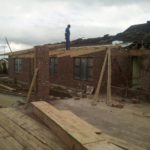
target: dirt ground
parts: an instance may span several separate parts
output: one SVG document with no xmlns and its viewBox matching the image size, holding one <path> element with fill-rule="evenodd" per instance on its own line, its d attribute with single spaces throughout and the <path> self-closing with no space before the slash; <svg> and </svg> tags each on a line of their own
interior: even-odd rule
<svg viewBox="0 0 150 150">
<path fill-rule="evenodd" d="M 0 93 L 0 106 L 3 107 L 8 107 L 15 106 L 16 105 L 18 101 L 24 101 L 25 99 L 26 98 L 17 96 L 2 94 Z"/>
<path fill-rule="evenodd" d="M 136 104 L 126 103 L 123 109 L 106 106 L 107 105 L 103 102 L 99 102 L 96 106 L 91 105 L 92 100 L 88 99 L 84 99 L 76 100 L 72 98 L 71 99 L 63 100 L 59 100 L 51 101 L 50 103 L 54 105 L 56 107 L 63 110 L 67 109 L 72 111 L 73 112 L 78 116 L 90 123 L 99 128 L 104 132 L 115 137 L 125 140 L 132 144 L 145 148 L 149 150 L 150 148 L 150 104 L 146 103 Z"/>
</svg>

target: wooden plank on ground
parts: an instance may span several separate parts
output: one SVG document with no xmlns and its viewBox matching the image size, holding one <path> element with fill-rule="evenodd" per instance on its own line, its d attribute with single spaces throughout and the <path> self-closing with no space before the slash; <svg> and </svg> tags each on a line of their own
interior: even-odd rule
<svg viewBox="0 0 150 150">
<path fill-rule="evenodd" d="M 16 140 L 27 149 L 30 150 L 51 150 L 51 148 L 46 145 L 38 140 L 38 139 L 34 137 L 34 136 L 27 132 L 14 122 L 11 120 L 6 116 L 5 117 L 3 113 L 0 113 L 0 126 L 3 128 Z"/>
<path fill-rule="evenodd" d="M 70 148 L 70 149 L 77 150 L 105 150 L 103 149 L 112 150 L 134 150 L 136 149 L 131 149 L 135 146 L 130 145 L 133 147 L 129 149 L 129 147 L 125 145 L 123 145 L 119 142 L 116 141 L 118 140 L 113 140 L 103 135 L 105 134 L 94 134 L 94 137 L 92 133 L 92 131 L 95 133 L 95 128 L 94 129 L 90 127 L 85 125 L 85 123 L 81 124 L 83 123 L 79 121 L 78 117 L 75 117 L 66 111 L 60 111 L 55 108 L 48 103 L 43 101 L 40 101 L 36 102 L 32 102 L 33 108 L 33 112 L 59 136 L 65 142 L 67 143 Z M 140 148 L 136 150 L 143 150 L 144 149 Z M 82 129 L 85 128 L 87 129 Z"/>
<path fill-rule="evenodd" d="M 115 145 L 119 145 L 117 146 L 121 147 L 126 150 L 145 150 L 145 149 L 135 145 L 129 143 L 123 140 L 110 136 L 106 134 L 102 134 L 101 136 L 103 137 L 108 141 L 110 142 L 108 143 L 111 143 Z"/>
<path fill-rule="evenodd" d="M 61 111 L 63 115 L 71 120 L 72 122 L 76 122 L 76 125 L 80 127 L 84 127 L 86 129 L 92 130 L 90 131 L 97 133 L 95 134 L 100 134 L 103 132 L 101 130 L 89 124 L 85 121 L 77 116 L 75 114 L 68 110 L 63 110 Z"/>
<path fill-rule="evenodd" d="M 16 89 L 15 89 L 3 84 L 0 84 L 0 87 L 4 88 L 10 91 L 16 91 Z"/>
<path fill-rule="evenodd" d="M 12 137 L 11 136 L 7 131 L 0 127 L 0 150 L 22 150 L 25 148 L 19 143 Z"/>
<path fill-rule="evenodd" d="M 33 108 L 33 112 L 46 124 L 65 142 L 71 147 L 69 148 L 74 148 L 74 150 L 77 150 L 84 149 L 84 144 L 89 143 L 90 143 L 102 140 L 93 130 L 89 130 L 89 128 L 86 129 L 83 125 L 79 127 L 77 121 L 73 121 L 69 118 L 63 115 L 62 114 L 62 113 L 46 102 L 40 101 L 38 102 L 32 102 Z"/>
<path fill-rule="evenodd" d="M 2 113 L 6 116 L 11 120 L 17 124 L 26 131 L 35 137 L 40 141 L 46 145 L 47 145 L 53 149 L 54 150 L 67 150 L 68 148 L 46 127 L 30 117 L 17 110 L 13 108 L 2 108 L 4 109 L 0 109 L 0 113 Z"/>
<path fill-rule="evenodd" d="M 108 142 L 109 141 L 101 141 L 99 142 L 98 142 L 87 144 L 84 146 L 88 149 L 93 150 L 126 150 L 122 148 L 113 144 Z"/>
</svg>

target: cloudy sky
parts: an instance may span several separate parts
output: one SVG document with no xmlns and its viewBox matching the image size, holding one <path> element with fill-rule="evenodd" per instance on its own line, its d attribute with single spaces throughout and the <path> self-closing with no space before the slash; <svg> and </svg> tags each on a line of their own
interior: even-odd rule
<svg viewBox="0 0 150 150">
<path fill-rule="evenodd" d="M 144 23 L 148 20 L 150 20 L 150 0 L 0 0 L 0 53 L 4 52 L 4 45 L 5 43 L 4 38 L 7 37 L 13 50 L 23 49 L 37 45 L 41 44 L 59 42 L 64 40 L 64 30 L 67 24 L 71 24 L 71 39 L 95 37 L 103 36 L 105 34 L 110 34 L 112 35 L 124 31 L 128 27 L 133 24 Z"/>
</svg>

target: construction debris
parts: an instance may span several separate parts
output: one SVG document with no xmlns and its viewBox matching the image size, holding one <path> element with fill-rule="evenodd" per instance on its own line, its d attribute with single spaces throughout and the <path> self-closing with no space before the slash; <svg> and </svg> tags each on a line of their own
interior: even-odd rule
<svg viewBox="0 0 150 150">
<path fill-rule="evenodd" d="M 138 99 L 133 98 L 132 100 L 131 98 L 131 102 L 134 104 L 139 104 L 140 102 L 140 100 Z"/>
<path fill-rule="evenodd" d="M 86 94 L 88 95 L 92 95 L 94 90 L 94 87 L 92 86 L 87 85 L 86 88 Z"/>
<path fill-rule="evenodd" d="M 111 105 L 109 106 L 119 108 L 123 108 L 125 106 L 123 104 L 119 102 L 113 101 Z"/>
</svg>

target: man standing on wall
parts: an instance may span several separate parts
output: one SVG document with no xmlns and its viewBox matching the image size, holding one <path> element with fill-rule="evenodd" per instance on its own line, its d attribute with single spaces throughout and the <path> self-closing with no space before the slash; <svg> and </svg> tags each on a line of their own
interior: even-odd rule
<svg viewBox="0 0 150 150">
<path fill-rule="evenodd" d="M 65 31 L 65 35 L 66 45 L 66 50 L 70 50 L 70 26 L 71 28 L 70 24 L 66 27 Z"/>
</svg>

